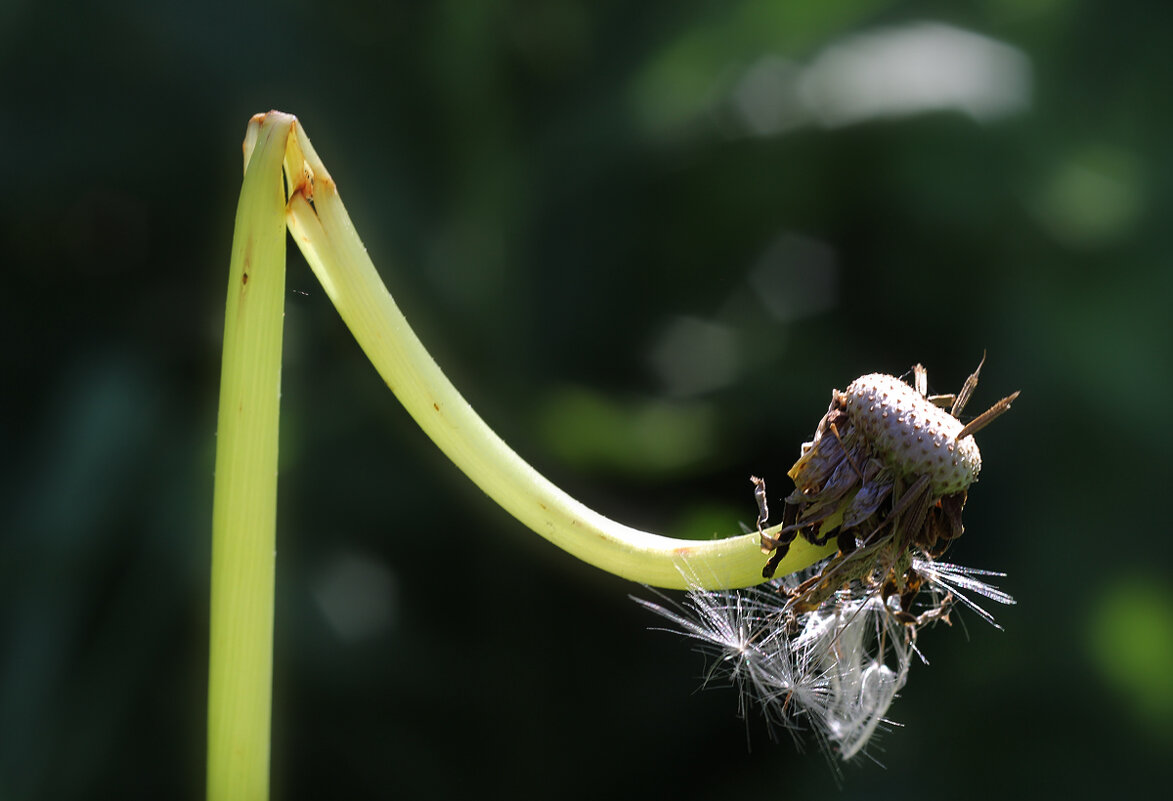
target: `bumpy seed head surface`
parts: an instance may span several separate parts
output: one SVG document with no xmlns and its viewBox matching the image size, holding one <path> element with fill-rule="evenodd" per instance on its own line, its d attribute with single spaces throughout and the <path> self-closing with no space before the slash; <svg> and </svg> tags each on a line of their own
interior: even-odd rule
<svg viewBox="0 0 1173 801">
<path fill-rule="evenodd" d="M 953 494 L 967 489 L 976 479 L 982 465 L 979 449 L 972 435 L 955 440 L 964 425 L 944 410 L 935 406 L 909 385 L 892 376 L 884 374 L 868 374 L 853 381 L 846 389 L 846 410 L 854 424 L 872 444 L 878 455 L 895 471 L 906 477 L 928 475 L 934 496 Z"/>
</svg>

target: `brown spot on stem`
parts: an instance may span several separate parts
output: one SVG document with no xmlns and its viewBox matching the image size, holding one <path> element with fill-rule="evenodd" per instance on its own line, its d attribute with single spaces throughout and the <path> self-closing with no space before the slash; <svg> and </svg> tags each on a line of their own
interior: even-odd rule
<svg viewBox="0 0 1173 801">
<path fill-rule="evenodd" d="M 314 201 L 314 179 L 307 169 L 303 164 L 303 169 L 301 173 L 298 177 L 299 179 L 294 191 L 301 194 L 312 206 Z"/>
<path fill-rule="evenodd" d="M 435 411 L 439 412 L 440 407 L 439 407 L 438 403 L 435 403 L 434 401 L 433 406 Z"/>
<path fill-rule="evenodd" d="M 253 237 L 250 235 L 246 240 L 243 258 L 242 277 L 242 285 L 247 285 L 248 279 L 248 272 L 251 266 L 252 255 L 254 244 Z"/>
</svg>

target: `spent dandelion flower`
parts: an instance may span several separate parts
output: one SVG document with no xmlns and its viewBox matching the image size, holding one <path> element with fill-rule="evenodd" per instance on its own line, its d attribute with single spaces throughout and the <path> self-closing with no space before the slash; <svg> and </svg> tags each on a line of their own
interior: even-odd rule
<svg viewBox="0 0 1173 801">
<path fill-rule="evenodd" d="M 773 537 L 761 535 L 762 552 L 772 554 L 763 569 L 763 578 L 770 578 L 798 536 L 813 544 L 825 544 L 834 536 L 838 550 L 821 572 L 798 587 L 793 603 L 798 611 L 813 610 L 853 579 L 882 587 L 883 598 L 900 595 L 905 611 L 920 589 L 910 561 L 914 549 L 936 558 L 964 531 L 961 518 L 969 490 L 981 469 L 981 456 L 973 435 L 1009 409 L 1019 393 L 1011 394 L 965 425 L 959 418 L 977 385 L 984 358 L 956 395 L 928 395 L 926 368 L 916 364 L 912 386 L 888 374 L 867 374 L 850 383 L 845 391 L 834 390 L 828 411 L 819 422 L 813 441 L 803 444 L 800 457 L 788 473 L 797 488 L 785 498 L 781 530 Z"/>
<path fill-rule="evenodd" d="M 665 605 L 637 599 L 714 658 L 704 679 L 726 678 L 739 688 L 741 714 L 757 705 L 771 730 L 780 726 L 795 735 L 807 729 L 844 761 L 860 755 L 886 723 L 888 711 L 907 681 L 914 654 L 926 662 L 917 645 L 918 630 L 945 621 L 958 602 L 997 627 L 992 615 L 966 593 L 1013 605 L 1011 596 L 984 580 L 1005 575 L 937 560 L 962 532 L 961 514 L 982 462 L 972 434 L 1006 411 L 1018 393 L 1008 396 L 967 424 L 958 419 L 977 383 L 981 363 L 956 395 L 929 396 L 925 368 L 915 365 L 911 386 L 891 376 L 872 374 L 853 381 L 845 392 L 833 391 L 831 406 L 789 473 L 797 488 L 784 500 L 783 525 L 772 538 L 762 531 L 769 513 L 764 479 L 752 477 L 763 553 L 770 555 L 763 569 L 764 584 L 744 589 L 711 590 L 684 566 L 680 569 L 690 589 L 682 602 Z M 771 578 L 792 542 L 798 537 L 819 546 L 836 537 L 837 553 L 800 575 Z"/>
</svg>

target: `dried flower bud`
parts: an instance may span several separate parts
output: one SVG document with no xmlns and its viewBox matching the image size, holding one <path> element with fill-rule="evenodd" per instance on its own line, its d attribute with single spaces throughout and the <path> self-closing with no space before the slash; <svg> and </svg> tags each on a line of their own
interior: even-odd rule
<svg viewBox="0 0 1173 801">
<path fill-rule="evenodd" d="M 961 602 L 993 625 L 993 617 L 965 593 L 971 592 L 1001 603 L 1014 604 L 1013 598 L 977 577 L 1003 574 L 957 566 L 935 560 L 963 530 L 961 515 L 969 489 L 981 469 L 981 457 L 972 434 L 1007 410 L 1016 392 L 964 426 L 958 417 L 976 386 L 981 363 L 956 396 L 927 396 L 927 374 L 919 364 L 914 369 L 914 387 L 883 373 L 865 375 L 833 394 L 830 407 L 789 473 L 797 488 L 785 499 L 782 528 L 776 540 L 763 532 L 768 510 L 764 480 L 753 478 L 763 550 L 772 554 L 762 574 L 769 579 L 797 535 L 817 544 L 836 538 L 839 552 L 801 577 L 789 577 L 747 590 L 711 591 L 686 572 L 693 589 L 683 605 L 671 608 L 640 601 L 672 622 L 687 636 L 715 650 L 718 660 L 709 674 L 732 677 L 742 691 L 742 709 L 752 700 L 761 706 L 768 722 L 794 731 L 805 724 L 845 760 L 863 751 L 884 720 L 890 704 L 906 680 L 919 629 L 940 620 L 947 622 L 955 602 Z"/>
<path fill-rule="evenodd" d="M 927 396 L 927 373 L 919 364 L 914 369 L 914 387 L 884 373 L 864 375 L 849 384 L 846 392 L 833 391 L 831 405 L 818 426 L 813 441 L 803 444 L 800 458 L 789 472 L 797 488 L 786 498 L 782 529 L 776 539 L 763 537 L 763 550 L 774 552 L 763 571 L 764 578 L 771 577 L 796 535 L 818 545 L 835 536 L 840 549 L 820 573 L 798 587 L 793 601 L 797 611 L 814 610 L 844 584 L 855 580 L 882 589 L 883 597 L 898 596 L 906 613 L 921 584 L 911 562 L 914 550 L 936 558 L 964 531 L 961 516 L 968 493 L 981 467 L 980 453 L 972 434 L 1009 409 L 1017 393 L 1002 400 L 966 426 L 957 418 L 977 385 L 981 363 L 956 396 Z M 951 407 L 947 413 L 939 404 Z"/>
</svg>

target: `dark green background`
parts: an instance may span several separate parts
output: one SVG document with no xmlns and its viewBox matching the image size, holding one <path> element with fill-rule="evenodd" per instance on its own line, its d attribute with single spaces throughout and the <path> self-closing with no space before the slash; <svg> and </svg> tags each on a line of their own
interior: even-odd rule
<svg viewBox="0 0 1173 801">
<path fill-rule="evenodd" d="M 385 390 L 294 249 L 289 260 L 279 523 L 273 782 L 275 798 L 538 798 L 1093 797 L 1147 793 L 1167 778 L 1173 743 L 1173 594 L 1169 579 L 1170 327 L 1170 4 L 1046 0 L 977 2 L 622 2 L 56 3 L 9 0 L 0 5 L 0 93 L 3 392 L 0 522 L 0 798 L 197 798 L 202 796 L 210 517 L 219 341 L 242 136 L 250 114 L 276 107 L 299 115 L 341 188 L 362 237 L 410 321 L 472 404 L 524 456 L 582 500 L 625 522 L 684 537 L 731 533 L 755 515 L 748 475 L 765 475 L 774 496 L 835 388 L 868 371 L 902 373 L 921 360 L 936 391 L 953 391 L 989 349 L 973 413 L 1016 388 L 1024 392 L 1012 412 L 980 436 L 986 465 L 953 559 L 1004 571 L 1018 607 L 995 609 L 1005 633 L 975 620 L 921 637 L 932 666 L 916 665 L 873 757 L 845 767 L 841 790 L 817 748 L 770 742 L 758 716 L 739 721 L 732 691 L 696 692 L 703 662 L 626 597 L 644 590 L 575 562 L 508 518 L 439 456 Z M 748 67 L 771 54 L 804 65 L 845 36 L 919 21 L 947 23 L 1016 46 L 1032 64 L 1033 98 L 1024 113 L 986 124 L 948 110 L 831 129 L 812 125 L 770 137 L 748 137 L 729 121 L 728 89 Z M 782 235 L 821 242 L 838 266 L 830 304 L 817 304 L 808 279 L 787 284 L 788 314 L 772 315 L 748 276 Z M 341 558 L 370 570 L 386 623 L 360 638 L 342 638 L 321 611 L 321 590 Z M 702 386 L 667 383 L 653 365 L 668 330 L 696 361 Z"/>
</svg>

